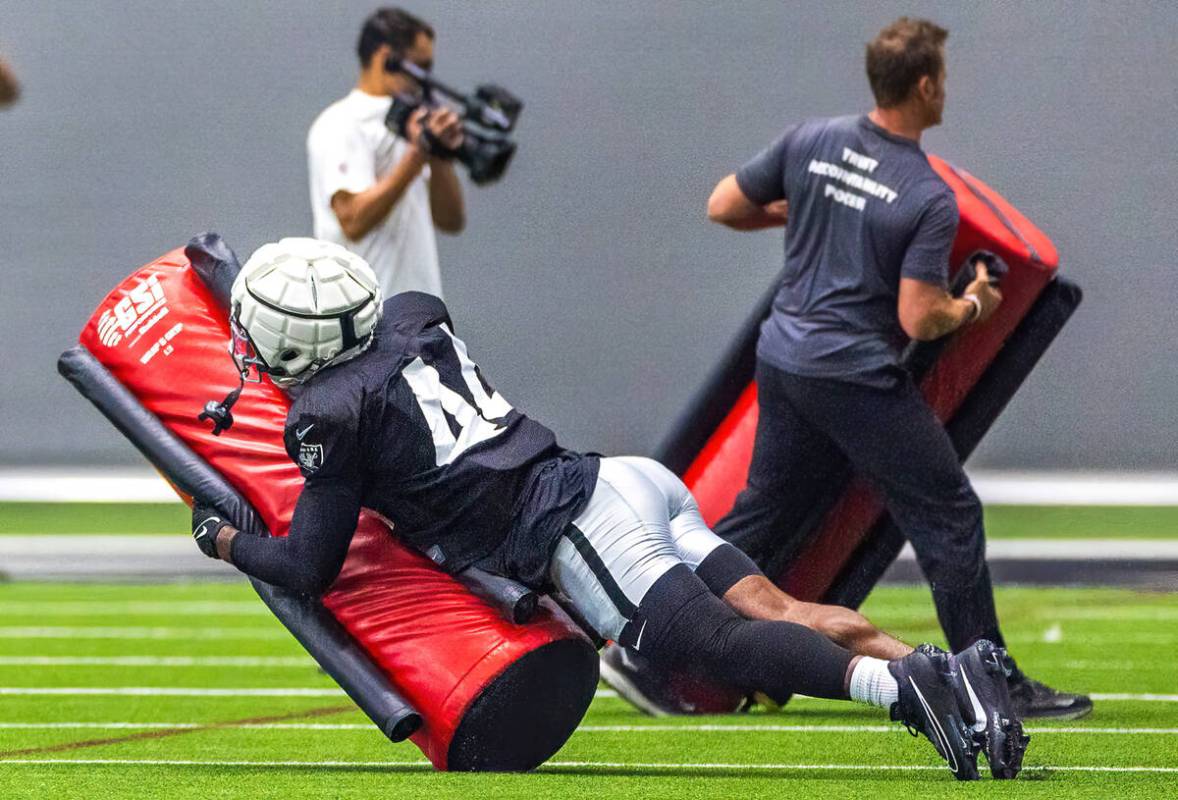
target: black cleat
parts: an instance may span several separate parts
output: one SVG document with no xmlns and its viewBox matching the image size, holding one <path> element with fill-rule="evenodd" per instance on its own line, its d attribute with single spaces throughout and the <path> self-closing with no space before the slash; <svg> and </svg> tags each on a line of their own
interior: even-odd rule
<svg viewBox="0 0 1178 800">
<path fill-rule="evenodd" d="M 920 649 L 902 658 L 889 662 L 888 668 L 899 684 L 899 700 L 891 707 L 891 718 L 904 724 L 913 735 L 923 734 L 934 746 L 957 780 L 975 780 L 979 777 L 977 767 L 978 746 L 973 740 L 970 727 L 963 718 L 953 689 L 949 682 L 949 662 L 946 654 L 928 649 Z"/>
<path fill-rule="evenodd" d="M 691 712 L 681 708 L 677 698 L 667 693 L 665 682 L 644 663 L 645 659 L 614 643 L 605 647 L 600 656 L 600 678 L 622 697 L 640 710 L 652 716 L 663 716 L 684 714 Z"/>
<path fill-rule="evenodd" d="M 1010 661 L 1008 665 L 1014 669 L 1008 681 L 1009 694 L 1016 713 L 1023 718 L 1077 719 L 1090 713 L 1094 706 L 1089 696 L 1058 691 L 1025 675 Z"/>
<path fill-rule="evenodd" d="M 1021 721 L 1008 693 L 1007 680 L 1010 673 L 1006 651 L 987 640 L 980 640 L 957 654 L 949 656 L 952 683 L 964 718 L 972 727 L 974 739 L 985 755 L 994 779 L 1012 779 L 1018 774 L 1030 737 L 1023 732 Z"/>
<path fill-rule="evenodd" d="M 744 699 L 742 694 L 683 672 L 669 673 L 653 666 L 648 659 L 631 649 L 612 643 L 603 650 L 600 659 L 600 677 L 621 696 L 642 711 L 653 716 L 732 713 L 739 710 Z"/>
</svg>

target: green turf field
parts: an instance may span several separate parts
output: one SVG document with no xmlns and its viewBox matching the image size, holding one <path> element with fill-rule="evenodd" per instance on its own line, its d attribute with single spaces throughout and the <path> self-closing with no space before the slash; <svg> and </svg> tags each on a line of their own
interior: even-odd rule
<svg viewBox="0 0 1178 800">
<path fill-rule="evenodd" d="M 990 505 L 985 508 L 987 536 L 1001 539 L 1018 538 L 1151 539 L 1178 538 L 1178 506 L 1161 507 L 1143 506 L 1032 506 Z M 0 534 L 64 534 L 85 533 L 140 534 L 182 533 L 188 530 L 190 516 L 186 507 L 179 503 L 91 503 L 0 502 Z"/>
<path fill-rule="evenodd" d="M 999 605 L 1013 651 L 1035 675 L 1065 687 L 1099 693 L 1096 712 L 1087 721 L 1031 724 L 1033 740 L 1023 778 L 1012 784 L 956 785 L 926 742 L 912 739 L 866 707 L 798 699 L 782 713 L 669 720 L 646 718 L 606 691 L 595 700 L 583 726 L 549 765 L 532 775 L 448 775 L 432 773 L 412 744 L 390 745 L 314 666 L 244 584 L 107 586 L 82 584 L 0 584 L 0 798 L 430 797 L 624 798 L 637 797 L 906 797 L 931 787 L 937 796 L 1173 797 L 1178 779 L 1178 679 L 1172 654 L 1178 642 L 1178 596 L 1117 590 L 1013 589 L 999 591 Z M 865 611 L 881 625 L 912 641 L 938 637 L 927 590 L 887 588 L 876 591 Z M 244 694 L 249 689 L 270 691 L 271 697 Z"/>
</svg>

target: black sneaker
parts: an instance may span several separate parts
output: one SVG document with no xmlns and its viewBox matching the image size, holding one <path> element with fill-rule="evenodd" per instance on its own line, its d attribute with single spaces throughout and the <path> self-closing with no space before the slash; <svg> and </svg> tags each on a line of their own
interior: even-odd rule
<svg viewBox="0 0 1178 800">
<path fill-rule="evenodd" d="M 889 662 L 888 668 L 899 684 L 899 699 L 891 708 L 891 719 L 902 722 L 914 736 L 921 734 L 930 740 L 957 780 L 978 780 L 977 762 L 978 747 L 973 740 L 970 728 L 963 718 L 953 689 L 949 682 L 949 667 L 947 655 L 943 653 L 918 650 L 906 656 Z"/>
<path fill-rule="evenodd" d="M 1010 660 L 1009 665 L 1013 670 L 1008 682 L 1009 693 L 1015 712 L 1022 718 L 1076 719 L 1087 715 L 1093 710 L 1093 704 L 1089 696 L 1058 691 L 1025 675 Z"/>
<path fill-rule="evenodd" d="M 669 675 L 651 665 L 648 659 L 629 648 L 611 644 L 604 649 L 600 657 L 600 673 L 602 680 L 638 709 L 653 716 L 732 713 L 740 709 L 744 698 L 740 693 L 725 689 L 703 680 L 696 680 L 684 673 Z"/>
<path fill-rule="evenodd" d="M 1007 680 L 1010 673 L 1006 651 L 987 640 L 980 640 L 957 654 L 949 656 L 953 687 L 957 695 L 963 718 L 971 725 L 975 741 L 985 755 L 994 779 L 1013 779 L 1019 772 L 1030 737 L 1024 733 L 1021 722 L 1008 693 Z"/>
</svg>

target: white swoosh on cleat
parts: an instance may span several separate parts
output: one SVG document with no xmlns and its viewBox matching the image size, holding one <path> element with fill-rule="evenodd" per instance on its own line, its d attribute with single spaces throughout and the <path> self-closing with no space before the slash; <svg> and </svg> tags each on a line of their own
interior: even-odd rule
<svg viewBox="0 0 1178 800">
<path fill-rule="evenodd" d="M 948 739 L 941 725 L 935 716 L 915 681 L 909 676 L 909 681 L 919 700 L 925 712 L 927 718 L 932 724 L 934 731 L 941 743 L 941 749 L 952 772 L 956 775 L 959 770 L 959 766 L 954 751 L 950 748 Z"/>
<path fill-rule="evenodd" d="M 959 666 L 959 670 L 974 711 L 975 721 L 973 728 L 976 731 L 982 731 L 986 728 L 987 715 L 969 679 L 964 667 Z"/>
</svg>

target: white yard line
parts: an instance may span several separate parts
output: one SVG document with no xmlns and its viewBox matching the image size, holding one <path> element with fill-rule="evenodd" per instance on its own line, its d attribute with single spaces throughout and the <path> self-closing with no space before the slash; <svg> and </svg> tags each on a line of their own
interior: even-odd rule
<svg viewBox="0 0 1178 800">
<path fill-rule="evenodd" d="M 0 759 L 2 765 L 164 766 L 283 768 L 327 768 L 360 769 L 384 768 L 399 769 L 431 769 L 429 762 L 420 760 L 402 761 L 196 760 L 164 759 Z M 708 770 L 763 771 L 941 771 L 946 767 L 930 765 L 832 764 L 747 763 L 714 763 L 620 762 L 592 761 L 552 761 L 540 767 L 540 772 L 549 769 L 623 769 L 683 771 Z M 1178 767 L 1146 766 L 1027 766 L 1023 774 L 1037 772 L 1150 773 L 1170 774 L 1178 772 Z"/>
<path fill-rule="evenodd" d="M 66 696 L 73 695 L 196 696 L 343 696 L 342 690 L 325 688 L 184 688 L 162 687 L 0 687 L 0 695 L 57 695 Z M 1094 693 L 1089 696 L 1095 701 L 1114 702 L 1153 702 L 1178 703 L 1178 694 L 1128 693 Z M 597 690 L 595 698 L 616 698 L 617 694 L 612 690 Z M 794 699 L 811 700 L 816 699 L 797 694 Z"/>
<path fill-rule="evenodd" d="M 896 725 L 757 725 L 736 724 L 669 725 L 652 724 L 648 725 L 581 725 L 574 733 L 792 733 L 857 733 L 884 734 L 905 733 L 904 728 Z M 202 728 L 217 722 L 198 722 L 0 722 L 0 729 L 31 730 L 141 730 Z M 254 730 L 335 732 L 346 731 L 379 732 L 372 723 L 252 723 L 229 726 L 235 729 Z M 1073 727 L 1033 727 L 1027 729 L 1029 733 L 1052 735 L 1100 735 L 1121 736 L 1144 735 L 1178 735 L 1178 728 L 1095 728 Z"/>
<path fill-rule="evenodd" d="M 1092 700 L 1097 701 L 1122 701 L 1145 702 L 1157 702 L 1178 703 L 1178 694 L 1158 694 L 1102 693 L 1093 693 L 1089 695 Z"/>
<path fill-rule="evenodd" d="M 1118 633 L 1113 630 L 1099 632 L 1081 631 L 1069 628 L 1066 634 L 1059 626 L 1051 626 L 1039 634 L 1014 634 L 1004 637 L 1007 643 L 1054 643 L 1066 642 L 1099 645 L 1108 649 L 1113 649 L 1132 644 L 1143 644 L 1164 646 L 1178 644 L 1178 631 L 1171 633 Z"/>
<path fill-rule="evenodd" d="M 943 771 L 946 766 L 918 765 L 840 764 L 724 763 L 603 762 L 589 761 L 567 761 L 563 762 L 548 762 L 543 766 L 557 768 L 614 768 L 682 770 L 708 770 L 841 771 L 845 770 L 930 771 Z M 1178 767 L 1128 766 L 1121 767 L 1105 766 L 1037 766 L 1024 768 L 1023 773 L 1045 771 L 1049 772 L 1062 771 L 1127 773 L 1131 772 L 1160 773 L 1178 773 Z"/>
<path fill-rule="evenodd" d="M 317 761 L 233 760 L 207 761 L 172 759 L 12 759 L 0 758 L 0 765 L 104 765 L 127 766 L 185 766 L 208 767 L 264 767 L 343 768 L 370 769 L 375 767 L 396 768 L 432 768 L 430 762 L 421 760 L 411 761 Z"/>
<path fill-rule="evenodd" d="M 249 616 L 270 617 L 272 612 L 258 599 L 239 601 L 119 601 L 22 601 L 0 602 L 0 617 L 27 615 L 40 617 L 51 616 L 165 616 L 170 617 Z"/>
<path fill-rule="evenodd" d="M 902 726 L 892 725 L 679 725 L 583 725 L 576 729 L 578 733 L 640 733 L 697 732 L 810 733 L 907 733 Z M 1064 735 L 1078 734 L 1117 735 L 1178 735 L 1178 728 L 1093 728 L 1071 727 L 1031 727 L 1026 730 L 1033 734 Z"/>
<path fill-rule="evenodd" d="M 1041 609 L 1041 619 L 1085 621 L 1089 620 L 1098 621 L 1167 621 L 1178 620 L 1178 606 L 1112 606 L 1114 607 L 1092 608 L 1083 607 L 1075 608 L 1063 608 Z"/>
<path fill-rule="evenodd" d="M 284 640 L 290 638 L 290 633 L 279 627 L 242 627 L 206 629 L 200 628 L 126 627 L 84 626 L 74 627 L 49 626 L 27 627 L 0 627 L 0 639 L 40 638 L 47 639 L 163 639 L 186 640 L 223 639 L 251 639 Z"/>
<path fill-rule="evenodd" d="M 1178 505 L 1178 472 L 1147 472 L 970 470 L 969 475 L 983 503 L 1022 505 Z M 74 502 L 79 501 L 178 502 L 176 494 L 166 482 L 151 470 L 140 468 L 9 468 L 0 470 L 0 501 Z"/>
<path fill-rule="evenodd" d="M 1159 702 L 1173 702 L 1178 703 L 1178 694 L 1132 693 L 1093 693 L 1088 696 L 1093 700 L 1100 701 Z M 617 692 L 611 689 L 598 689 L 595 695 L 596 698 L 618 698 Z M 794 696 L 794 700 L 810 701 L 823 699 L 798 694 Z"/>
<path fill-rule="evenodd" d="M 0 687 L 0 695 L 19 696 L 165 696 L 188 697 L 343 697 L 347 695 L 339 688 L 182 688 L 160 687 Z"/>
<path fill-rule="evenodd" d="M 1132 693 L 1091 693 L 1087 695 L 1094 701 L 1115 702 L 1153 702 L 1178 703 L 1178 694 Z M 802 695 L 795 695 L 795 699 L 816 700 L 822 698 L 814 698 Z"/>
<path fill-rule="evenodd" d="M 171 657 L 136 656 L 96 657 L 19 656 L 9 657 L 0 656 L 0 667 L 19 666 L 109 666 L 132 667 L 202 667 L 215 666 L 238 667 L 293 668 L 316 667 L 316 662 L 308 657 L 270 657 L 218 656 L 200 657 L 179 656 Z"/>
<path fill-rule="evenodd" d="M 0 729 L 32 730 L 138 730 L 175 729 L 195 729 L 220 724 L 216 721 L 200 722 L 179 722 L 175 723 L 163 722 L 72 722 L 50 723 L 8 723 L 0 722 Z M 290 723 L 227 724 L 224 729 L 267 730 L 334 731 L 369 731 L 379 733 L 379 729 L 371 723 L 362 724 Z"/>
</svg>

